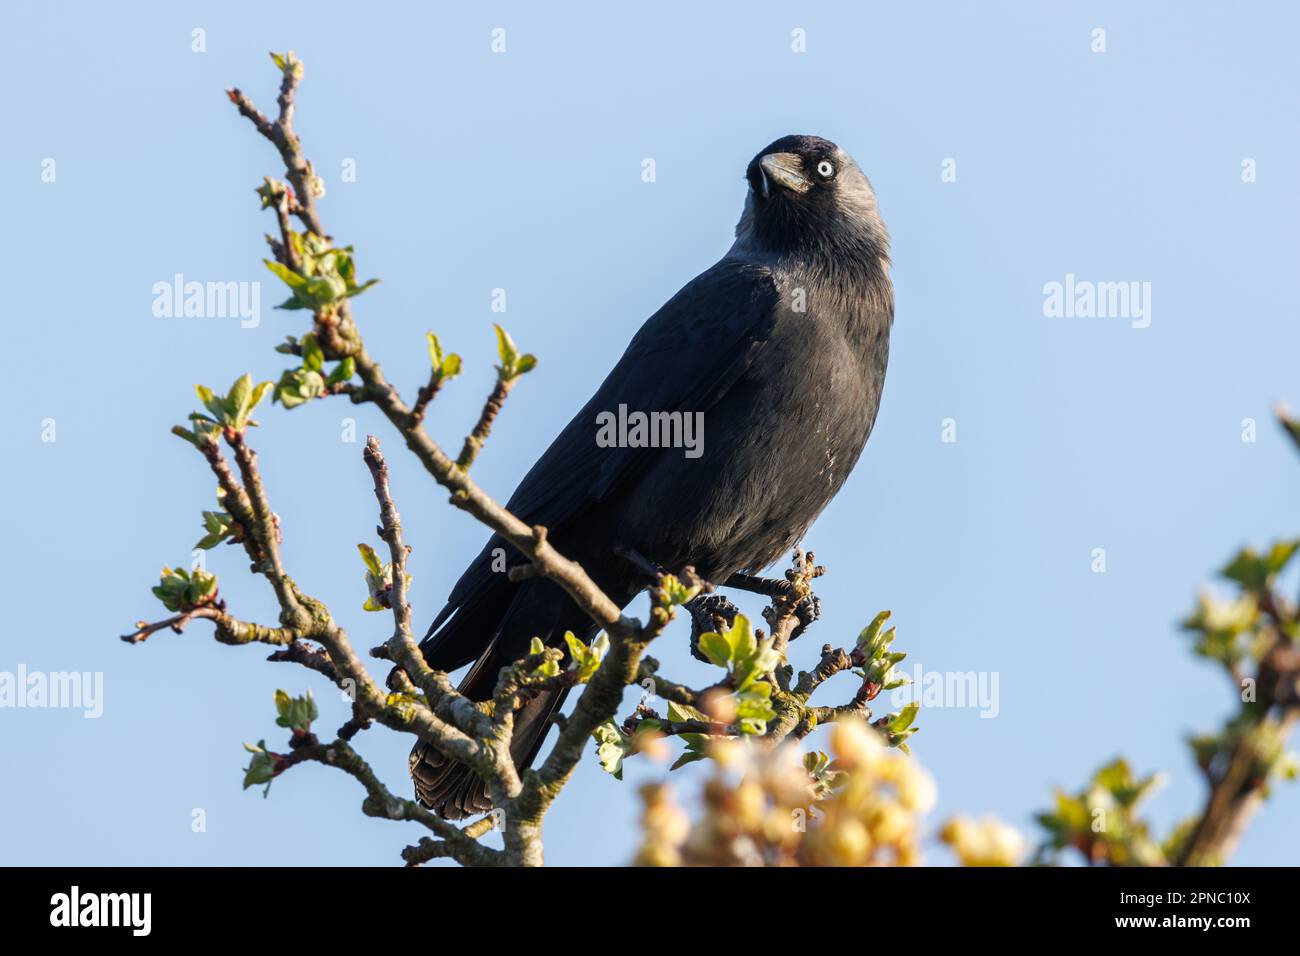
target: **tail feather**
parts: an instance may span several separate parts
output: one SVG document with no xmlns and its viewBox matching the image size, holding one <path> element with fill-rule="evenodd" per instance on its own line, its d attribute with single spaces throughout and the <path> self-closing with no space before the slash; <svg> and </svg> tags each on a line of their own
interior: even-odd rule
<svg viewBox="0 0 1300 956">
<path fill-rule="evenodd" d="M 491 810 L 493 805 L 484 781 L 468 766 L 447 758 L 422 741 L 411 751 L 410 764 L 417 799 L 445 819 L 456 820 Z M 546 691 L 531 699 L 516 716 L 510 754 L 518 767 L 527 767 L 541 748 L 553 714 L 562 704 L 568 691 Z"/>
<path fill-rule="evenodd" d="M 429 665 L 448 671 L 464 664 L 465 648 L 487 645 L 457 689 L 474 701 L 490 699 L 502 667 L 525 655 L 533 635 L 550 646 L 561 644 L 566 629 L 587 640 L 594 634 L 595 627 L 552 582 L 539 580 L 508 586 L 514 593 L 488 587 L 449 618 L 440 614 L 439 629 L 423 643 Z M 445 756 L 421 741 L 412 751 L 409 762 L 417 799 L 446 819 L 456 820 L 492 809 L 485 784 L 471 768 Z M 510 753 L 518 767 L 527 767 L 539 751 L 554 714 L 562 704 L 568 691 L 554 690 L 536 693 L 516 712 Z"/>
</svg>

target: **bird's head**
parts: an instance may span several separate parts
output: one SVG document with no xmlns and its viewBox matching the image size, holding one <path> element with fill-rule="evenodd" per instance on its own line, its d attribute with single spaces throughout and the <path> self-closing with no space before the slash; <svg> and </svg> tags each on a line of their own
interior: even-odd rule
<svg viewBox="0 0 1300 956">
<path fill-rule="evenodd" d="M 745 173 L 749 188 L 744 211 L 736 229 L 737 240 L 760 251 L 779 255 L 789 253 L 816 254 L 821 253 L 837 257 L 862 256 L 874 260 L 887 257 L 888 233 L 878 212 L 875 194 L 868 180 L 849 154 L 832 142 L 815 136 L 789 135 L 773 142 L 752 159 Z"/>
</svg>

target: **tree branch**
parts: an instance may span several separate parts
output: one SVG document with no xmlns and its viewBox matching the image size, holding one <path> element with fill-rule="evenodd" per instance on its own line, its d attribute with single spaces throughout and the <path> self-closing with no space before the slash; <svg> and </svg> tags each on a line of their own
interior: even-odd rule
<svg viewBox="0 0 1300 956">
<path fill-rule="evenodd" d="M 223 601 L 215 605 L 208 605 L 192 608 L 167 619 L 152 623 L 137 621 L 137 631 L 120 636 L 123 641 L 132 644 L 141 643 L 159 630 L 168 629 L 179 634 L 190 621 L 198 619 L 213 621 L 216 626 L 214 635 L 219 642 L 231 645 L 241 645 L 251 643 L 261 643 L 275 645 L 291 645 L 301 636 L 292 628 L 273 628 L 236 619 L 225 612 Z"/>
</svg>

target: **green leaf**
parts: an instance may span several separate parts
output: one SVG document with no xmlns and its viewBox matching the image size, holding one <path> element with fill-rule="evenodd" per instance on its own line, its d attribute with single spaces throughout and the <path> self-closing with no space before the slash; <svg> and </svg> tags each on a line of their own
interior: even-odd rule
<svg viewBox="0 0 1300 956">
<path fill-rule="evenodd" d="M 266 748 L 264 740 L 260 740 L 256 746 L 245 743 L 243 748 L 253 755 L 249 765 L 245 770 L 243 782 L 243 789 L 259 785 L 265 784 L 264 797 L 268 796 L 272 779 L 277 775 L 276 764 L 278 755 L 269 752 Z"/>
<path fill-rule="evenodd" d="M 350 381 L 353 377 L 355 373 L 355 362 L 352 356 L 347 356 L 336 365 L 335 369 L 331 372 L 326 380 L 326 384 L 330 386 L 335 386 Z"/>
<path fill-rule="evenodd" d="M 393 584 L 393 569 L 391 564 L 381 562 L 373 548 L 366 544 L 358 543 L 358 550 L 366 566 L 365 581 L 369 595 L 363 605 L 363 610 L 374 612 L 389 610 L 391 606 L 390 590 Z M 404 578 L 408 586 L 412 578 L 408 573 Z"/>
<path fill-rule="evenodd" d="M 890 611 L 886 610 L 879 613 L 872 621 L 859 635 L 856 646 L 864 652 L 869 658 L 875 656 L 871 651 L 878 646 L 877 639 L 884 624 L 891 615 Z"/>
<path fill-rule="evenodd" d="M 669 720 L 673 722 L 682 722 L 692 720 L 708 720 L 708 717 L 702 712 L 696 709 L 679 704 L 673 701 L 667 701 L 667 715 Z"/>
<path fill-rule="evenodd" d="M 675 607 L 685 604 L 694 598 L 700 591 L 700 586 L 688 587 L 675 575 L 667 574 L 662 577 L 659 584 L 659 589 L 669 606 Z"/>
<path fill-rule="evenodd" d="M 301 347 L 304 368 L 320 373 L 323 369 L 324 363 L 324 357 L 316 336 L 308 333 L 302 340 Z"/>
<path fill-rule="evenodd" d="M 286 191 L 285 184 L 266 175 L 263 185 L 257 187 L 255 191 L 261 199 L 261 208 L 265 209 L 274 206 L 278 206 Z"/>
<path fill-rule="evenodd" d="M 569 649 L 571 660 L 569 669 L 575 673 L 579 682 L 585 683 L 595 674 L 608 649 L 609 641 L 607 634 L 602 632 L 589 646 L 585 644 L 571 632 L 566 632 L 565 639 Z"/>
<path fill-rule="evenodd" d="M 498 324 L 493 324 L 497 335 L 498 351 L 502 370 L 513 370 L 518 358 L 518 350 L 509 334 Z"/>
<path fill-rule="evenodd" d="M 685 746 L 684 752 L 669 768 L 670 772 L 689 764 L 704 759 L 708 756 L 706 749 L 708 742 L 707 736 L 702 734 L 681 734 L 680 738 Z"/>
<path fill-rule="evenodd" d="M 1300 548 L 1300 540 L 1292 540 L 1290 541 L 1281 541 L 1274 543 L 1267 559 L 1267 565 L 1271 574 L 1275 575 L 1284 570 L 1287 565 Z"/>
<path fill-rule="evenodd" d="M 723 636 L 715 632 L 704 632 L 699 639 L 699 649 L 708 659 L 713 664 L 720 667 L 726 667 L 730 660 L 731 654 L 731 645 Z"/>
<path fill-rule="evenodd" d="M 535 635 L 530 642 L 528 657 L 540 657 L 544 658 L 542 663 L 534 667 L 530 673 L 530 677 L 541 678 L 548 678 L 556 676 L 560 673 L 560 666 L 555 653 L 548 654 L 548 649 L 542 640 Z"/>
<path fill-rule="evenodd" d="M 327 274 L 313 277 L 306 280 L 304 287 L 299 293 L 300 298 L 315 306 L 324 306 L 331 305 L 339 299 L 347 295 L 347 289 L 343 279 L 335 274 Z"/>
<path fill-rule="evenodd" d="M 597 758 L 602 768 L 617 779 L 622 779 L 622 763 L 628 751 L 627 741 L 619 728 L 611 720 L 597 726 L 591 734 L 597 745 Z"/>
<path fill-rule="evenodd" d="M 443 381 L 448 381 L 460 373 L 462 365 L 461 357 L 454 353 L 444 354 L 438 337 L 432 332 L 427 332 L 426 336 L 431 367 L 436 373 L 438 378 Z"/>
<path fill-rule="evenodd" d="M 284 408 L 289 409 L 296 407 L 326 394 L 326 382 L 319 372 L 305 368 L 285 371 L 276 386 L 273 401 L 278 401 Z"/>
<path fill-rule="evenodd" d="M 227 396 L 227 403 L 231 413 L 231 417 L 236 421 L 246 418 L 252 394 L 252 376 L 246 372 L 234 382 Z"/>
<path fill-rule="evenodd" d="M 283 281 L 297 294 L 305 289 L 308 282 L 307 278 L 295 272 L 280 262 L 273 260 L 263 260 L 268 269 Z"/>
<path fill-rule="evenodd" d="M 772 687 L 769 683 L 760 681 L 752 683 L 745 691 L 735 694 L 737 724 L 742 733 L 748 735 L 761 735 L 766 733 L 767 721 L 775 719 L 776 714 L 770 703 Z"/>
<path fill-rule="evenodd" d="M 691 763 L 706 759 L 706 754 L 699 748 L 694 749 L 688 744 L 687 748 L 669 768 L 670 772 L 678 769 Z"/>
<path fill-rule="evenodd" d="M 360 543 L 357 547 L 368 570 L 377 577 L 382 575 L 383 566 L 373 548 L 366 544 Z"/>
<path fill-rule="evenodd" d="M 503 381 L 509 381 L 529 371 L 536 366 L 536 358 L 532 355 L 520 355 L 517 348 L 508 333 L 499 325 L 494 325 L 498 340 L 498 353 L 502 363 L 498 366 L 499 378 Z"/>
<path fill-rule="evenodd" d="M 211 389 L 201 385 L 196 385 L 195 389 L 197 394 L 204 406 L 213 417 L 211 421 L 217 424 L 224 424 L 229 420 L 230 410 L 224 397 L 216 395 Z"/>
<path fill-rule="evenodd" d="M 751 715 L 761 711 L 770 713 L 770 699 L 773 686 L 767 682 L 760 681 L 754 683 L 744 692 L 737 695 L 738 703 L 736 712 Z"/>
<path fill-rule="evenodd" d="M 731 648 L 731 660 L 736 663 L 740 663 L 752 658 L 758 646 L 754 632 L 747 617 L 742 614 L 737 614 L 731 627 L 726 636 Z"/>
<path fill-rule="evenodd" d="M 208 444 L 216 440 L 219 429 L 215 424 L 208 420 L 191 416 L 191 427 L 187 429 L 178 425 L 171 429 L 172 434 L 184 439 L 197 447 Z"/>
<path fill-rule="evenodd" d="M 560 666 L 558 661 L 549 658 L 532 670 L 531 676 L 539 678 L 548 678 L 558 676 L 560 672 Z"/>
<path fill-rule="evenodd" d="M 353 286 L 347 286 L 346 297 L 354 297 L 363 293 L 379 283 L 380 279 L 371 279 L 359 285 Z"/>
<path fill-rule="evenodd" d="M 1260 555 L 1251 547 L 1243 548 L 1221 572 L 1224 577 L 1241 585 L 1243 589 L 1253 592 L 1261 592 L 1271 587 L 1273 580 L 1289 563 L 1300 547 L 1300 540 L 1287 540 L 1274 543 L 1266 555 Z"/>
<path fill-rule="evenodd" d="M 334 259 L 338 273 L 349 289 L 355 285 L 355 262 L 351 254 L 351 247 L 347 247 L 343 250 L 336 250 Z"/>
<path fill-rule="evenodd" d="M 913 701 L 905 706 L 898 714 L 892 717 L 887 726 L 892 733 L 900 733 L 908 729 L 912 724 L 919 711 L 920 706 L 919 702 Z"/>
<path fill-rule="evenodd" d="M 242 429 L 252 423 L 249 417 L 271 383 L 263 383 L 255 387 L 250 374 L 245 373 L 233 383 L 227 396 L 217 395 L 206 386 L 196 385 L 195 390 L 211 417 L 193 413 L 189 416 L 192 421 L 202 421 L 214 426 Z M 195 428 L 196 438 L 199 429 Z"/>
<path fill-rule="evenodd" d="M 292 697 L 282 690 L 276 690 L 275 695 L 275 702 L 278 716 L 276 721 L 277 726 L 284 727 L 303 733 L 309 732 L 311 723 L 319 717 L 319 711 L 310 691 L 303 697 Z"/>
<path fill-rule="evenodd" d="M 201 569 L 197 569 L 191 574 L 182 569 L 172 569 L 165 566 L 161 572 L 159 585 L 152 588 L 152 592 L 164 605 L 167 609 L 175 613 L 183 612 L 211 603 L 217 592 L 217 577 Z"/>
<path fill-rule="evenodd" d="M 301 78 L 303 71 L 303 64 L 292 51 L 290 51 L 286 54 L 282 54 L 274 52 L 270 53 L 271 58 L 277 67 L 282 72 L 292 72 L 296 78 Z"/>
<path fill-rule="evenodd" d="M 232 535 L 234 528 L 234 521 L 230 514 L 223 512 L 204 511 L 202 514 L 206 535 L 195 544 L 194 548 L 207 550 L 216 546 Z"/>
<path fill-rule="evenodd" d="M 257 384 L 253 390 L 249 402 L 248 410 L 249 414 L 256 409 L 266 394 L 267 390 L 271 388 L 273 383 L 269 381 L 264 381 Z"/>
</svg>

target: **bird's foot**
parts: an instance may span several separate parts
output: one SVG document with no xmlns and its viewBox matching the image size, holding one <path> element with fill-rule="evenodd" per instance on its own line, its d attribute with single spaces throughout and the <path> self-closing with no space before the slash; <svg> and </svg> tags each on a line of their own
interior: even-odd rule
<svg viewBox="0 0 1300 956">
<path fill-rule="evenodd" d="M 813 623 L 819 619 L 822 611 L 820 598 L 816 595 L 811 593 L 797 604 L 794 610 L 795 616 L 798 623 L 791 634 L 790 640 L 795 640 Z"/>
<path fill-rule="evenodd" d="M 693 657 L 705 663 L 711 663 L 699 648 L 699 637 L 706 632 L 720 632 L 731 628 L 739 611 L 738 607 L 732 603 L 723 594 L 701 594 L 684 605 L 691 617 L 690 649 Z"/>
<path fill-rule="evenodd" d="M 785 573 L 785 581 L 765 579 L 770 589 L 766 591 L 772 598 L 770 605 L 762 612 L 782 650 L 788 642 L 798 638 L 821 615 L 821 601 L 812 591 L 812 581 L 826 573 L 826 568 L 816 564 L 813 552 L 804 553 L 801 549 L 795 548 L 791 567 Z"/>
</svg>

